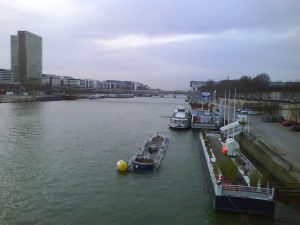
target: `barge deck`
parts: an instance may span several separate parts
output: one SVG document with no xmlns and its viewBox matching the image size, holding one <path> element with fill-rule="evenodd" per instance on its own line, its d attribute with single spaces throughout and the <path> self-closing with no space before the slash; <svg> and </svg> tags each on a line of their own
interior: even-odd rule
<svg viewBox="0 0 300 225">
<path fill-rule="evenodd" d="M 250 214 L 254 214 L 270 216 L 274 216 L 275 206 L 274 195 L 275 191 L 274 188 L 270 188 L 268 187 L 264 188 L 260 186 L 256 187 L 248 185 L 244 185 L 245 183 L 240 174 L 237 180 L 241 180 L 239 182 L 231 183 L 227 182 L 222 179 L 223 176 L 220 170 L 221 161 L 226 159 L 219 154 L 218 153 L 219 146 L 216 140 L 213 140 L 211 143 L 212 148 L 207 148 L 202 134 L 200 134 L 200 140 L 202 147 L 200 150 L 202 158 L 204 163 L 204 167 L 207 172 L 209 181 L 211 188 L 211 196 L 212 194 L 214 208 L 217 210 L 229 211 Z"/>
</svg>

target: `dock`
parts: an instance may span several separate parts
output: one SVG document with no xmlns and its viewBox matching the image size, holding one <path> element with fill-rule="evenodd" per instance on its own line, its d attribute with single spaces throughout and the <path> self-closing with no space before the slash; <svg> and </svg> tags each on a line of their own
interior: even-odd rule
<svg viewBox="0 0 300 225">
<path fill-rule="evenodd" d="M 200 108 L 192 108 L 191 111 L 192 117 L 191 124 L 191 128 L 197 130 L 202 129 L 213 130 L 217 130 L 219 126 L 219 120 L 218 115 L 212 112 L 208 112 L 208 110 L 204 110 Z"/>
</svg>

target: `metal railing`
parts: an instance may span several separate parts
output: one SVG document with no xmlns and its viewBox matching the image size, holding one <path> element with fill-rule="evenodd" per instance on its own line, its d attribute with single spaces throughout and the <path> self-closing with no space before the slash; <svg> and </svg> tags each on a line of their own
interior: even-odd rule
<svg viewBox="0 0 300 225">
<path fill-rule="evenodd" d="M 249 198 L 253 198 L 267 200 L 273 200 L 274 196 L 275 190 L 274 188 L 266 188 L 247 186 L 238 185 L 222 184 L 222 195 L 225 196 L 232 196 Z"/>
</svg>

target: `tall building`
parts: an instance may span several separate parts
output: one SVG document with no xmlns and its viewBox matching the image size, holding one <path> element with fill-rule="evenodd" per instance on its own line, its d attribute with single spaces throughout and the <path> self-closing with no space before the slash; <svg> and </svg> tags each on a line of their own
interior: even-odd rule
<svg viewBox="0 0 300 225">
<path fill-rule="evenodd" d="M 42 38 L 39 36 L 34 34 L 27 31 L 18 31 L 18 35 L 11 35 L 11 64 L 12 76 L 13 82 L 21 82 L 21 84 L 41 84 L 42 78 Z"/>
<path fill-rule="evenodd" d="M 16 35 L 11 35 L 11 65 L 12 81 L 14 82 L 18 82 L 20 81 L 19 77 L 18 68 L 18 36 Z"/>
</svg>

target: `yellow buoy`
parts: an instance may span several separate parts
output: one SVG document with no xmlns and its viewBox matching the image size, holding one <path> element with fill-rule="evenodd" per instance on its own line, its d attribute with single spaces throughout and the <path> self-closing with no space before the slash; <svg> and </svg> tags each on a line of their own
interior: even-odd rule
<svg viewBox="0 0 300 225">
<path fill-rule="evenodd" d="M 123 160 L 119 160 L 117 163 L 117 167 L 119 171 L 125 172 L 128 168 L 128 167 L 127 163 Z"/>
</svg>

